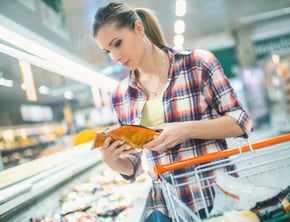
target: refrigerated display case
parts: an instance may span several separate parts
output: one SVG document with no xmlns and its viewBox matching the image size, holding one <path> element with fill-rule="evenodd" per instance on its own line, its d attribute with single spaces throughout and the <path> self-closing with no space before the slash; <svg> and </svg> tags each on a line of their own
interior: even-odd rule
<svg viewBox="0 0 290 222">
<path fill-rule="evenodd" d="M 0 221 L 12 222 L 37 221 L 73 221 L 77 218 L 83 217 L 88 221 L 142 221 L 146 207 L 146 203 L 151 187 L 151 183 L 146 175 L 139 178 L 137 182 L 131 184 L 122 179 L 119 175 L 112 171 L 102 162 L 99 150 L 91 150 L 92 142 L 89 142 L 43 158 L 0 172 Z"/>
<path fill-rule="evenodd" d="M 7 169 L 32 160 L 37 158 L 44 150 L 50 147 L 56 143 L 58 139 L 63 137 L 65 133 L 65 129 L 61 123 L 44 123 L 46 124 L 22 125 L 6 127 L 0 127 L 0 161 L 1 165 L 0 170 Z"/>
</svg>

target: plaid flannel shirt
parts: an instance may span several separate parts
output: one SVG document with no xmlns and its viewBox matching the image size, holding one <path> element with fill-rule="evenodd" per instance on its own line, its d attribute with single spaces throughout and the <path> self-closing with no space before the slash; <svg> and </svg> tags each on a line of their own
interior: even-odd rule
<svg viewBox="0 0 290 222">
<path fill-rule="evenodd" d="M 168 51 L 170 59 L 170 66 L 167 84 L 163 97 L 164 122 L 177 122 L 214 119 L 223 116 L 230 116 L 238 123 L 245 132 L 244 137 L 248 136 L 252 130 L 252 120 L 242 106 L 225 75 L 219 61 L 210 51 L 198 49 L 186 50 L 175 50 L 163 45 L 163 49 Z M 146 94 L 142 90 L 135 79 L 134 72 L 131 71 L 129 76 L 123 80 L 121 82 L 113 94 L 112 99 L 113 105 L 120 123 L 123 124 L 140 125 L 142 118 L 142 111 L 147 98 Z M 225 139 L 214 139 L 210 140 L 198 139 L 190 139 L 164 152 L 148 151 L 144 151 L 151 171 L 154 165 L 169 163 L 222 150 L 227 149 L 227 145 Z M 153 197 L 149 200 L 148 207 L 148 215 L 153 209 L 158 209 L 165 214 L 169 214 L 164 205 L 164 201 L 158 184 L 154 182 L 153 191 Z M 134 175 L 129 177 L 123 175 L 125 179 L 133 181 L 142 172 L 141 153 L 137 154 L 131 154 L 127 156 L 135 167 Z M 186 189 L 180 192 L 180 198 L 190 206 L 194 211 L 199 210 L 203 206 L 194 206 Z M 208 205 L 212 205 L 212 200 L 208 199 Z M 180 170 L 174 173 L 183 173 Z M 225 169 L 226 171 L 231 169 Z"/>
</svg>

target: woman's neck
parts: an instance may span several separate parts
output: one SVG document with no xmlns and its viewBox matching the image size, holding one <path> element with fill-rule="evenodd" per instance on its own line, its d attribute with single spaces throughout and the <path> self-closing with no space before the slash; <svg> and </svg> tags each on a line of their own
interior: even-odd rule
<svg viewBox="0 0 290 222">
<path fill-rule="evenodd" d="M 142 62 L 138 68 L 137 67 L 138 73 L 140 73 L 143 75 L 154 75 L 160 71 L 160 63 L 162 62 L 164 63 L 165 58 L 166 60 L 166 53 L 161 49 L 154 45 L 151 45 L 148 49 L 144 54 L 143 59 L 142 57 Z"/>
<path fill-rule="evenodd" d="M 162 93 L 165 87 L 167 82 L 167 78 L 169 67 L 169 59 L 167 53 L 161 49 L 155 46 L 153 46 L 146 55 L 146 57 L 142 58 L 142 65 L 140 65 L 136 71 L 135 69 L 135 75 L 138 82 L 142 90 L 146 93 L 149 98 L 153 98 Z"/>
</svg>

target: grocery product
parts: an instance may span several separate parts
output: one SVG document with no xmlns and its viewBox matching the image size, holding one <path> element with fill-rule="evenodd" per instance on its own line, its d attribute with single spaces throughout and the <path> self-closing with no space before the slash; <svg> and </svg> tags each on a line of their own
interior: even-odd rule
<svg viewBox="0 0 290 222">
<path fill-rule="evenodd" d="M 237 209 L 242 210 L 247 210 L 253 207 L 258 201 L 266 199 L 275 195 L 279 192 L 279 189 L 275 187 L 257 185 L 243 181 L 238 177 L 233 177 L 229 175 L 227 175 L 223 173 L 218 173 L 217 175 L 216 182 L 219 188 L 223 191 L 225 195 L 233 198 L 237 200 L 238 200 L 238 206 L 236 206 Z M 221 205 L 224 203 L 217 203 Z"/>
<path fill-rule="evenodd" d="M 40 216 L 36 214 L 30 221 L 37 222 L 114 222 L 119 222 L 128 221 L 133 209 L 133 206 L 140 194 L 140 189 L 142 189 L 144 183 L 148 177 L 147 175 L 140 175 L 134 184 L 126 181 L 117 173 L 108 168 L 105 164 L 97 168 L 97 170 L 92 171 L 84 181 L 70 186 L 64 190 L 64 192 L 59 193 L 59 198 L 58 205 L 53 208 L 47 210 L 46 215 L 42 215 Z"/>
<path fill-rule="evenodd" d="M 118 139 L 123 141 L 127 144 L 132 148 L 142 148 L 142 146 L 152 140 L 152 139 L 160 134 L 160 130 L 155 130 L 151 129 L 138 125 L 116 125 L 114 126 L 106 129 L 102 131 L 98 132 L 93 145 L 93 148 L 96 148 L 101 147 L 107 137 L 112 137 L 114 141 Z"/>
<path fill-rule="evenodd" d="M 288 187 L 284 189 L 276 195 L 270 198 L 263 201 L 257 202 L 255 206 L 250 210 L 254 212 L 255 212 L 261 220 L 262 221 L 282 216 L 287 213 L 290 209 L 290 186 L 288 186 Z M 290 217 L 289 220 L 290 222 Z"/>
<path fill-rule="evenodd" d="M 222 216 L 214 217 L 204 220 L 206 222 L 260 222 L 260 221 L 256 214 L 252 212 L 247 210 L 242 210 L 244 211 L 231 211 L 227 212 Z"/>
</svg>

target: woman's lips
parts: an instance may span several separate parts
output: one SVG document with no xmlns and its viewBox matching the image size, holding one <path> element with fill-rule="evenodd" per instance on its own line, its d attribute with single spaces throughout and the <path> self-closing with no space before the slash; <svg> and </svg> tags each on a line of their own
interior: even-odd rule
<svg viewBox="0 0 290 222">
<path fill-rule="evenodd" d="M 122 64 L 123 66 L 128 67 L 129 65 L 129 61 L 131 60 L 129 60 Z"/>
</svg>

